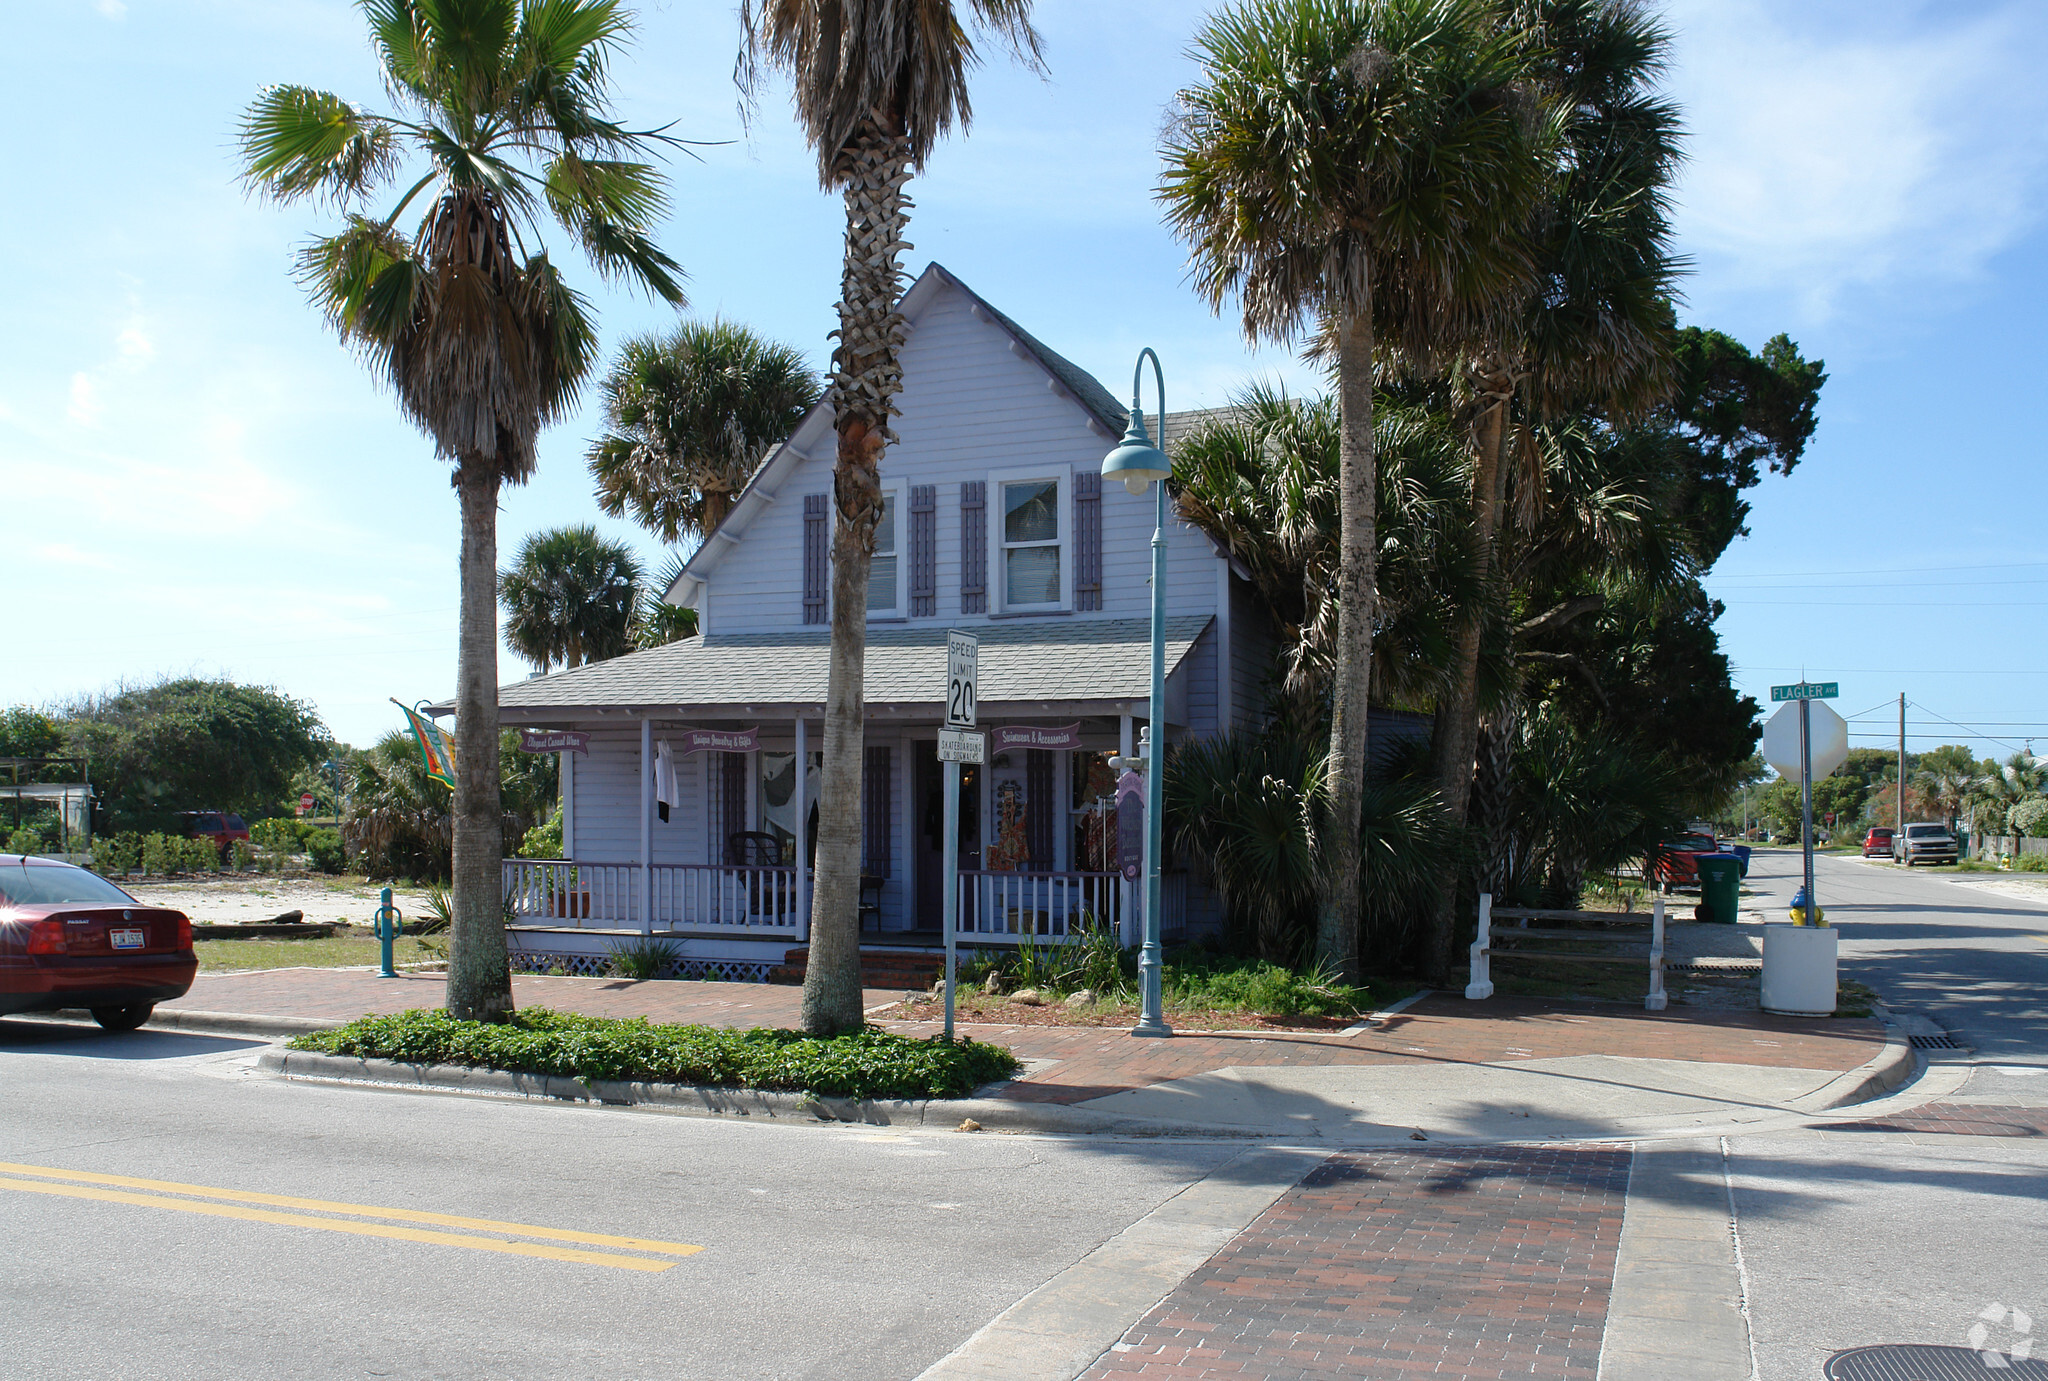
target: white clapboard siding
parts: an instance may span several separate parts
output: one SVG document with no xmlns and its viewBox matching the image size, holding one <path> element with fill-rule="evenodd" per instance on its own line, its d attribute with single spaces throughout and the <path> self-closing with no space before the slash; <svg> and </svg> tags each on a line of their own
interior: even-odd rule
<svg viewBox="0 0 2048 1381">
<path fill-rule="evenodd" d="M 882 468 L 887 483 L 936 487 L 936 615 L 908 622 L 939 626 L 960 621 L 961 483 L 1005 471 L 1097 469 L 1113 442 L 1091 427 L 1083 405 L 1048 388 L 1046 374 L 1035 361 L 1018 357 L 1002 327 L 974 318 L 967 298 L 948 284 L 919 314 L 905 348 L 901 415 L 893 424 L 900 440 L 887 451 Z M 804 496 L 831 492 L 832 448 L 830 438 L 810 444 L 809 458 L 774 484 L 775 501 L 753 517 L 710 574 L 710 628 L 720 634 L 802 626 Z M 1154 498 L 1131 496 L 1119 485 L 1105 485 L 1101 501 L 1103 605 L 1099 618 L 1147 617 Z M 1202 535 L 1176 521 L 1169 524 L 1169 615 L 1215 612 L 1214 549 Z M 1069 543 L 1073 539 L 1071 490 L 1062 499 L 1062 520 Z M 992 585 L 1000 576 L 999 548 L 990 542 L 988 575 Z M 907 512 L 900 523 L 898 559 L 908 562 Z M 999 512 L 999 495 L 990 492 L 988 513 Z"/>
<path fill-rule="evenodd" d="M 591 733 L 588 754 L 578 759 L 574 773 L 574 838 L 564 842 L 571 857 L 596 862 L 638 863 L 641 857 L 639 802 L 641 798 L 640 732 L 638 721 L 624 723 L 584 723 L 576 726 Z M 709 855 L 703 835 L 705 820 L 703 754 L 676 757 L 679 801 L 672 808 L 668 823 L 655 818 L 650 829 L 655 863 L 697 863 L 721 861 Z"/>
</svg>

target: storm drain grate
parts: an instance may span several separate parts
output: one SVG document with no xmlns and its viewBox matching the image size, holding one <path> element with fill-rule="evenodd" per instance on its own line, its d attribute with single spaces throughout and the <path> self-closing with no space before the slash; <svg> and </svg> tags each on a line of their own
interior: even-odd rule
<svg viewBox="0 0 2048 1381">
<path fill-rule="evenodd" d="M 1916 1344 L 1863 1346 L 1833 1354 L 1823 1366 L 1823 1375 L 1830 1381 L 1984 1381 L 1985 1376 L 1996 1374 L 2009 1381 L 2048 1381 L 2048 1363 L 1999 1353 L 1981 1353 L 1966 1347 Z M 1996 1356 L 1996 1363 L 1984 1360 Z"/>
<path fill-rule="evenodd" d="M 1908 1037 L 1911 1046 L 1918 1049 L 1959 1050 L 1966 1048 L 1948 1034 L 1929 1035 L 1915 1034 Z"/>
<path fill-rule="evenodd" d="M 1668 963 L 1664 966 L 1668 972 L 1705 975 L 1722 974 L 1742 976 L 1760 974 L 1761 963 L 1705 963 L 1687 962 L 1683 963 Z"/>
</svg>

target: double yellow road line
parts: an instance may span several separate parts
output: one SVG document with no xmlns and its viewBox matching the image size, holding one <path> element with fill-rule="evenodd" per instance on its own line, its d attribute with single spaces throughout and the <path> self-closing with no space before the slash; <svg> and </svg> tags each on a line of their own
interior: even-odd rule
<svg viewBox="0 0 2048 1381">
<path fill-rule="evenodd" d="M 701 1246 L 630 1237 L 606 1235 L 414 1210 L 369 1206 L 114 1175 L 91 1174 L 56 1168 L 0 1162 L 0 1190 L 118 1203 L 248 1221 L 447 1246 L 646 1272 L 665 1272 L 677 1264 L 673 1259 L 703 1251 Z M 649 1254 L 631 1255 L 584 1249 L 595 1246 Z M 432 1228 L 460 1228 L 467 1233 L 436 1231 Z M 398 1226 L 423 1223 L 432 1227 Z"/>
</svg>

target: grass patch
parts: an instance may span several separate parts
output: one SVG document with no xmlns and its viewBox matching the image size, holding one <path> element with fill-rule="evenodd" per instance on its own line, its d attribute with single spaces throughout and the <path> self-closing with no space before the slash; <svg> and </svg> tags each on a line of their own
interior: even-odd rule
<svg viewBox="0 0 2048 1381">
<path fill-rule="evenodd" d="M 1357 985 L 1344 984 L 1327 972 L 1305 973 L 1267 961 L 1201 953 L 1190 950 L 1162 966 L 1162 1002 L 1167 1011 L 1202 1012 L 1242 1011 L 1267 1016 L 1353 1017 L 1389 1004 L 1417 989 L 1417 984 L 1370 978 Z"/>
<path fill-rule="evenodd" d="M 196 939 L 194 945 L 202 974 L 291 967 L 347 967 L 379 964 L 381 956 L 380 942 L 365 932 L 336 935 L 327 938 L 287 939 Z M 435 957 L 424 951 L 415 936 L 396 939 L 393 958 L 396 963 L 421 962 Z"/>
<path fill-rule="evenodd" d="M 418 1063 L 439 1063 L 594 1080 L 622 1080 L 790 1091 L 859 1099 L 958 1098 L 1021 1067 L 1006 1048 L 971 1040 L 918 1039 L 870 1028 L 831 1038 L 815 1038 L 796 1031 L 760 1028 L 742 1030 L 692 1025 L 655 1025 L 644 1020 L 593 1017 L 535 1007 L 521 1010 L 503 1025 L 462 1021 L 441 1010 L 422 1010 L 361 1018 L 337 1030 L 301 1036 L 290 1043 L 292 1049 Z"/>
<path fill-rule="evenodd" d="M 1859 982 L 1847 979 L 1838 981 L 1838 1005 L 1833 1015 L 1839 1018 L 1867 1018 L 1873 1015 L 1873 1002 L 1878 998 L 1873 989 Z"/>
</svg>

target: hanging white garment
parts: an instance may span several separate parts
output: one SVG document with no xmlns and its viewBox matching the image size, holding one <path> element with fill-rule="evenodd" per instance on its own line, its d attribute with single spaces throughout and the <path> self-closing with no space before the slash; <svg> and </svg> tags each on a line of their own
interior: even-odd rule
<svg viewBox="0 0 2048 1381">
<path fill-rule="evenodd" d="M 655 799 L 658 818 L 665 823 L 669 821 L 671 805 L 679 802 L 675 765 L 668 741 L 662 741 L 657 745 L 655 768 Z"/>
</svg>

